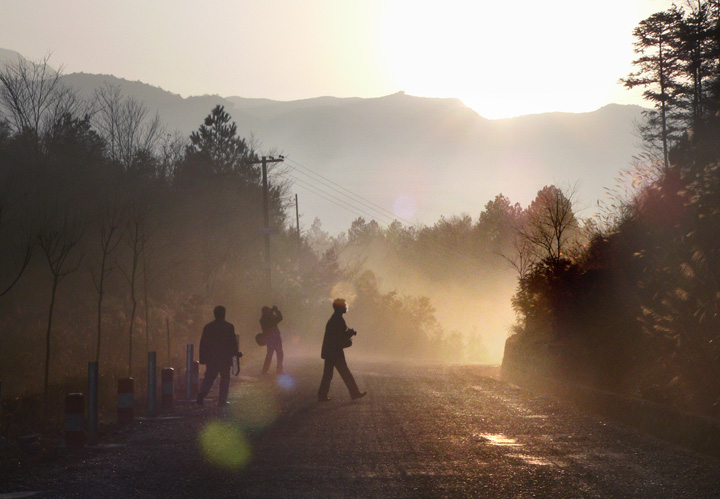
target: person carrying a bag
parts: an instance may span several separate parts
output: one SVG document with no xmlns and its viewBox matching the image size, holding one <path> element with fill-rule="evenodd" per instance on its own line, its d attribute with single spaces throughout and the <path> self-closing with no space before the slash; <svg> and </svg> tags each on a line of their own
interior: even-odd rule
<svg viewBox="0 0 720 499">
<path fill-rule="evenodd" d="M 263 375 L 267 374 L 270 368 L 272 358 L 274 352 L 276 355 L 276 374 L 283 374 L 283 364 L 284 356 L 278 323 L 282 321 L 283 317 L 277 306 L 273 305 L 272 308 L 266 306 L 262 307 L 260 323 L 262 331 L 263 340 L 267 348 L 267 351 L 262 370 Z"/>
<path fill-rule="evenodd" d="M 330 385 L 333 375 L 334 369 L 336 369 L 345 383 L 350 395 L 353 400 L 364 397 L 368 392 L 360 392 L 353 376 L 349 369 L 345 358 L 344 349 L 352 345 L 351 337 L 357 334 L 353 329 L 348 329 L 342 314 L 347 313 L 347 306 L 345 300 L 337 297 L 333 302 L 334 313 L 327 322 L 321 352 L 321 358 L 325 360 L 323 375 L 318 394 L 318 402 L 326 402 L 330 400 L 328 396 Z"/>
</svg>

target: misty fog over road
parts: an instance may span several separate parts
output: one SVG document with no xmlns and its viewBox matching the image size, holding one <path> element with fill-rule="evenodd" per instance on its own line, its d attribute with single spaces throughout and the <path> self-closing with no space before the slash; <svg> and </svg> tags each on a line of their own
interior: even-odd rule
<svg viewBox="0 0 720 499">
<path fill-rule="evenodd" d="M 219 410 L 209 400 L 204 407 L 179 407 L 174 412 L 181 418 L 139 422 L 131 429 L 104 439 L 121 445 L 98 451 L 84 451 L 14 475 L 12 483 L 0 484 L 0 492 L 44 491 L 35 497 L 517 497 L 595 497 L 602 498 L 717 497 L 720 492 L 720 462 L 590 415 L 563 403 L 532 394 L 487 376 L 497 370 L 479 366 L 434 366 L 352 362 L 359 386 L 370 393 L 363 399 L 352 403 L 340 379 L 333 380 L 330 402 L 318 404 L 316 393 L 322 369 L 318 360 L 293 361 L 288 365 L 290 376 L 259 380 L 248 376 L 232 382 L 229 409 Z"/>
</svg>

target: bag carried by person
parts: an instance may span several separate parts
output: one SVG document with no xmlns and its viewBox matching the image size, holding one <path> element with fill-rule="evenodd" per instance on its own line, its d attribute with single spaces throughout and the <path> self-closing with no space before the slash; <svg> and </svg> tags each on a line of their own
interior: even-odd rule
<svg viewBox="0 0 720 499">
<path fill-rule="evenodd" d="M 240 362 L 240 358 L 242 357 L 242 353 L 238 351 L 233 357 L 232 362 L 232 374 L 235 376 L 239 376 L 240 370 L 241 369 Z"/>
<path fill-rule="evenodd" d="M 256 343 L 260 346 L 266 346 L 267 342 L 267 334 L 265 333 L 260 333 L 255 336 Z"/>
<path fill-rule="evenodd" d="M 352 329 L 348 329 L 346 333 L 347 336 L 343 337 L 340 345 L 342 349 L 348 348 L 352 346 L 352 341 L 351 337 L 357 334 L 357 332 L 356 331 Z"/>
</svg>

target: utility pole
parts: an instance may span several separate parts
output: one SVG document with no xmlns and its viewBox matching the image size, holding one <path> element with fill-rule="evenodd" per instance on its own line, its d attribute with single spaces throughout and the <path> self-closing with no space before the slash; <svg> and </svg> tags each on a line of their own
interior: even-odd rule
<svg viewBox="0 0 720 499">
<path fill-rule="evenodd" d="M 282 155 L 277 158 L 271 156 L 269 157 L 263 156 L 261 160 L 252 164 L 262 164 L 263 198 L 264 226 L 260 231 L 264 236 L 265 247 L 266 293 L 267 298 L 270 298 L 272 288 L 271 273 L 270 237 L 271 231 L 269 224 L 269 193 L 267 173 L 267 165 L 285 161 Z"/>
</svg>

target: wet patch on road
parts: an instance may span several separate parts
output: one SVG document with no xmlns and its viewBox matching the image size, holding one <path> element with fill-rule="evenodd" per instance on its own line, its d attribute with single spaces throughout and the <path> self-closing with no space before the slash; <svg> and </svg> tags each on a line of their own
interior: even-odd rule
<svg viewBox="0 0 720 499">
<path fill-rule="evenodd" d="M 517 440 L 513 438 L 510 438 L 502 434 L 473 434 L 474 439 L 481 443 L 485 443 L 491 445 L 507 447 L 519 447 L 523 445 L 523 444 L 517 442 Z"/>
<path fill-rule="evenodd" d="M 525 464 L 540 466 L 550 466 L 554 465 L 554 463 L 546 459 L 541 458 L 536 456 L 525 454 L 508 454 L 507 457 L 521 460 Z"/>
</svg>

